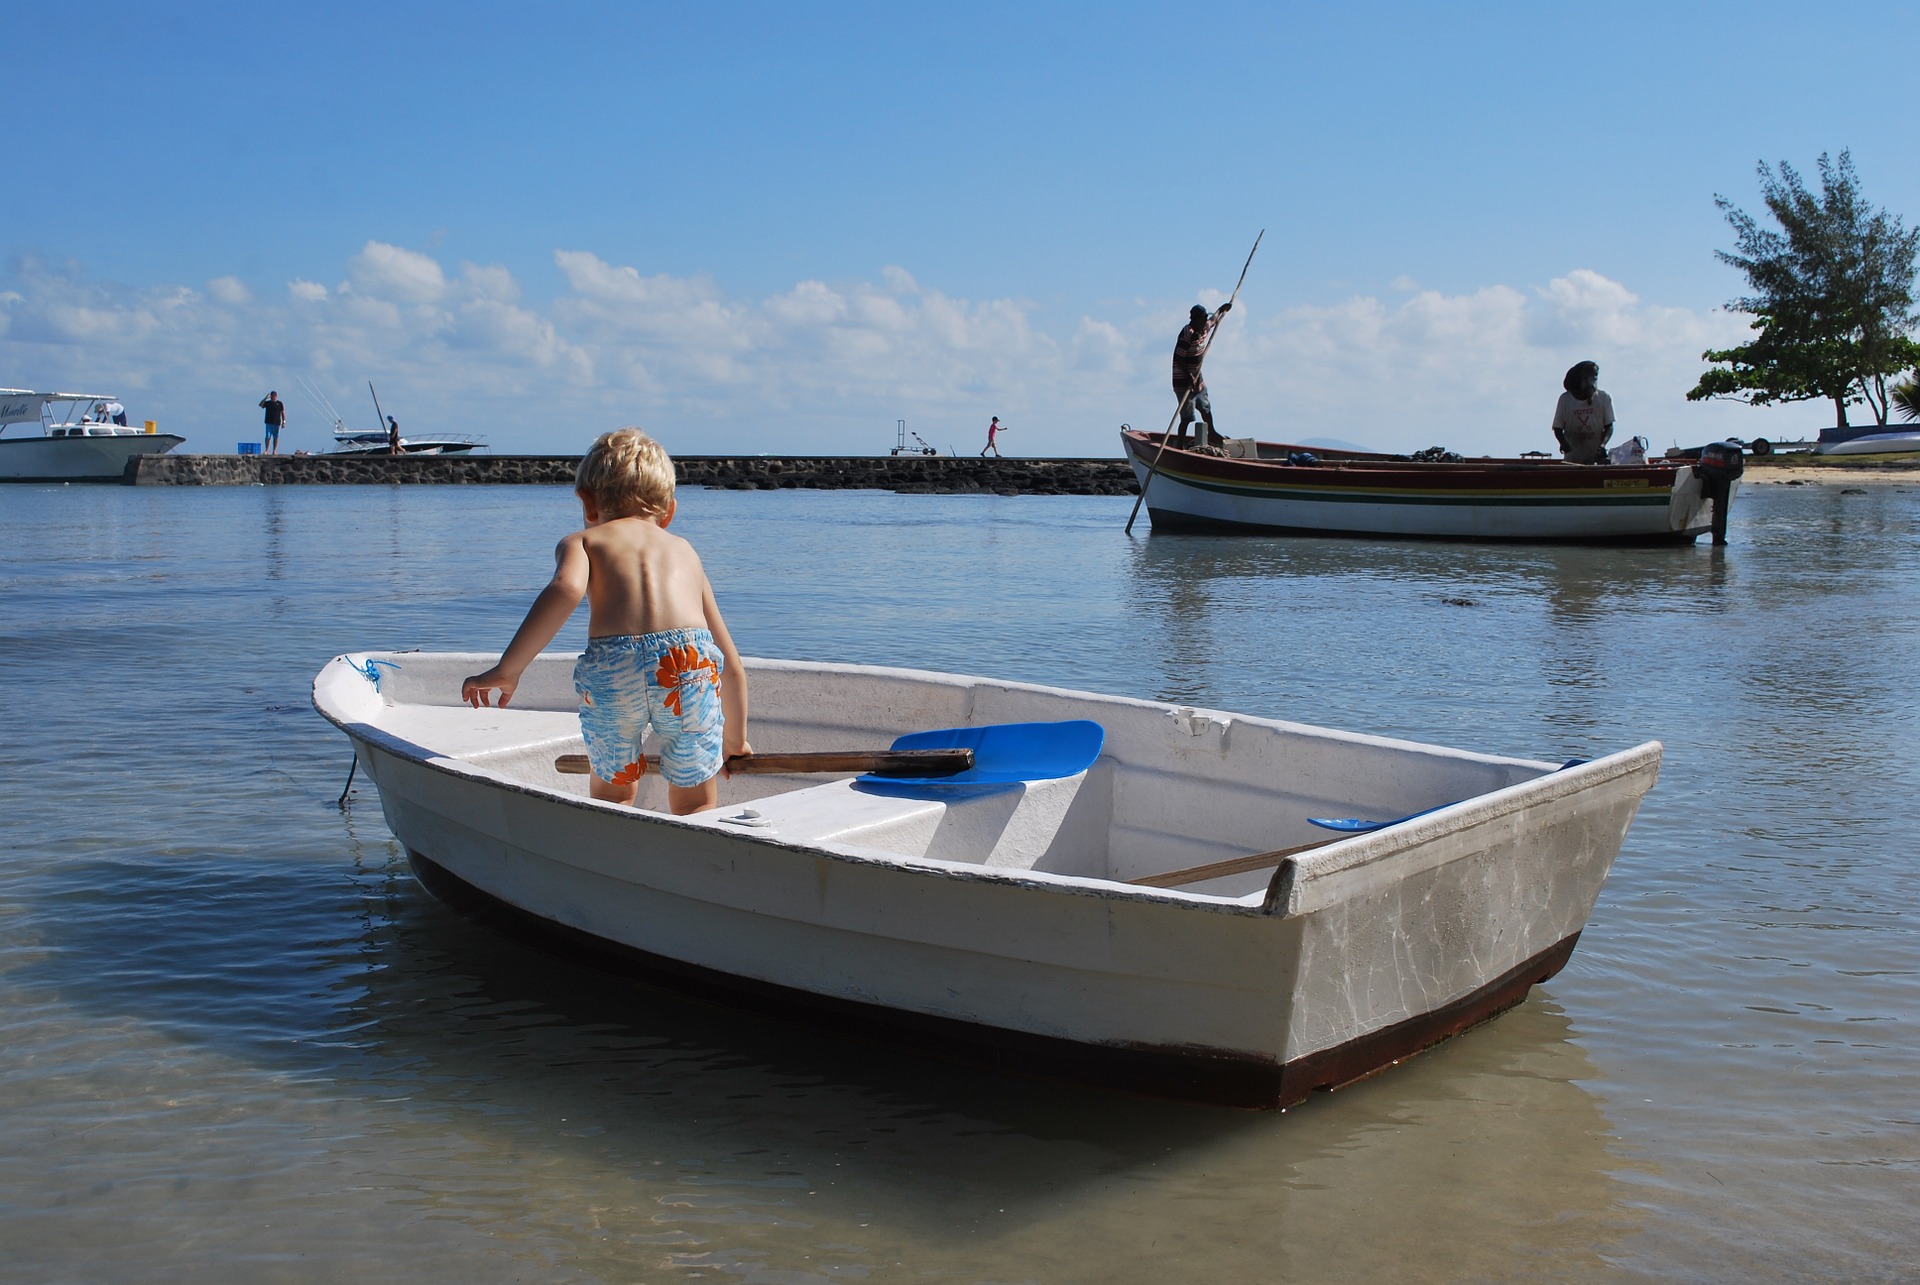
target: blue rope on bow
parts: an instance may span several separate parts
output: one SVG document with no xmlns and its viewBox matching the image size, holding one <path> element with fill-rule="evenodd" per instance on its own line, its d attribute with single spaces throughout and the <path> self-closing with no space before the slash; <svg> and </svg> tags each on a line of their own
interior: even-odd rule
<svg viewBox="0 0 1920 1285">
<path fill-rule="evenodd" d="M 358 664 L 348 663 L 370 681 L 377 693 L 380 689 L 381 679 L 379 667 L 385 667 L 397 670 L 401 666 L 397 663 L 370 658 Z"/>
</svg>

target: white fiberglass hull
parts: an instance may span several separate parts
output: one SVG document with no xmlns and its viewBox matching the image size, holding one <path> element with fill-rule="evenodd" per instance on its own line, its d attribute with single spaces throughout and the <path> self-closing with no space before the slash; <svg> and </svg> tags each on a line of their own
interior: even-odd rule
<svg viewBox="0 0 1920 1285">
<path fill-rule="evenodd" d="M 166 453 L 185 439 L 175 434 L 122 433 L 109 436 L 61 437 L 0 437 L 0 481 L 120 481 L 128 460 L 138 455 Z"/>
<path fill-rule="evenodd" d="M 1815 453 L 1821 455 L 1891 455 L 1920 453 L 1920 429 L 1912 430 L 1896 430 L 1859 436 L 1838 442 L 1818 442 L 1815 447 Z"/>
<path fill-rule="evenodd" d="M 492 657 L 413 654 L 338 657 L 315 678 L 315 706 L 349 735 L 424 883 L 455 904 L 538 930 L 599 957 L 716 990 L 966 1044 L 999 1045 L 1037 1069 L 1072 1069 L 1150 1091 L 1254 1105 L 1280 1104 L 1369 1073 L 1510 1005 L 1565 962 L 1659 762 L 1657 742 L 1570 769 L 1226 714 L 991 680 L 859 667 L 752 660 L 755 746 L 762 751 L 883 747 L 898 733 L 934 727 L 1092 717 L 1107 730 L 1101 759 L 1079 776 L 972 795 L 865 789 L 846 779 L 734 776 L 715 811 L 682 818 L 588 800 L 581 778 L 556 775 L 554 755 L 580 749 L 568 656 L 542 656 L 528 672 L 511 711 L 458 706 L 458 682 Z M 1249 872 L 1163 889 L 1128 881 L 1327 838 L 1306 816 L 1398 815 L 1463 800 L 1406 823 L 1328 843 Z"/>
</svg>

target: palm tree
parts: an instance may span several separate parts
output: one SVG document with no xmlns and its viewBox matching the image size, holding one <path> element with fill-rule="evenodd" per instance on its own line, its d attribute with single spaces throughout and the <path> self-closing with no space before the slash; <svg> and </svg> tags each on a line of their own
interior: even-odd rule
<svg viewBox="0 0 1920 1285">
<path fill-rule="evenodd" d="M 1890 399 L 1894 408 L 1904 420 L 1912 421 L 1920 418 L 1920 370 L 1893 385 L 1890 391 Z"/>
</svg>

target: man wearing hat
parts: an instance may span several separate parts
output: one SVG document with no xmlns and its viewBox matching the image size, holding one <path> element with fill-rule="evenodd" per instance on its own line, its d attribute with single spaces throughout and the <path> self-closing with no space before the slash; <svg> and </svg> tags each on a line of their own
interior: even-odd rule
<svg viewBox="0 0 1920 1285">
<path fill-rule="evenodd" d="M 1199 446 L 1218 444 L 1211 408 L 1201 368 L 1214 330 L 1232 306 L 1231 300 L 1210 316 L 1204 306 L 1197 304 L 1191 309 L 1189 322 L 1180 332 L 1172 358 L 1172 386 L 1176 397 L 1185 399 L 1176 428 L 1176 445 L 1184 446 L 1188 423 L 1197 417 L 1205 427 L 1197 436 Z"/>
</svg>

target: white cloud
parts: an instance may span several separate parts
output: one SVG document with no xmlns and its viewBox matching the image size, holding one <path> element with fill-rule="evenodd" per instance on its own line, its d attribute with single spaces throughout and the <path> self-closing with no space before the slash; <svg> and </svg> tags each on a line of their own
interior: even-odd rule
<svg viewBox="0 0 1920 1285">
<path fill-rule="evenodd" d="M 253 296 L 248 288 L 239 278 L 232 276 L 223 276 L 209 281 L 207 288 L 209 296 L 218 302 L 234 306 L 241 306 L 252 302 Z"/>
<path fill-rule="evenodd" d="M 370 240 L 348 263 L 349 279 L 357 292 L 402 303 L 431 303 L 440 299 L 446 290 L 445 276 L 438 262 L 425 254 Z"/>
<path fill-rule="evenodd" d="M 645 273 L 580 249 L 553 252 L 563 285 L 553 300 L 529 301 L 508 268 L 465 263 L 451 276 L 429 253 L 370 241 L 344 265 L 339 288 L 295 278 L 280 296 L 258 297 L 234 276 L 212 279 L 204 290 L 111 286 L 25 260 L 0 294 L 0 366 L 29 382 L 104 383 L 149 395 L 141 416 L 212 425 L 304 374 L 347 407 L 371 378 L 413 428 L 484 432 L 505 450 L 571 450 L 600 426 L 637 421 L 704 450 L 883 451 L 898 417 L 946 444 L 973 441 L 991 413 L 1023 425 L 1022 452 L 1112 455 L 1121 421 L 1157 427 L 1172 410 L 1167 357 L 1190 300 L 1125 301 L 1050 327 L 1030 301 L 951 296 L 891 264 L 870 281 L 804 280 L 761 299 L 730 296 L 711 277 Z M 1395 281 L 1395 299 L 1359 295 L 1265 315 L 1244 301 L 1222 329 L 1207 369 L 1222 429 L 1280 440 L 1332 436 L 1401 451 L 1437 444 L 1476 454 L 1541 448 L 1563 370 L 1578 359 L 1598 360 L 1626 432 L 1647 434 L 1659 446 L 1736 434 L 1796 437 L 1825 421 L 1819 406 L 1772 412 L 1683 402 L 1700 369 L 1699 352 L 1743 336 L 1744 317 L 1646 303 L 1626 284 L 1577 268 L 1539 287 L 1496 284 L 1454 295 Z"/>
<path fill-rule="evenodd" d="M 466 283 L 474 295 L 508 304 L 517 303 L 521 296 L 520 287 L 506 268 L 498 265 L 484 266 L 468 263 L 463 265 L 463 274 Z"/>
</svg>

